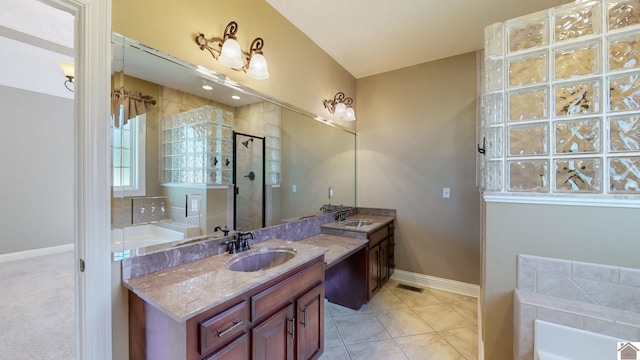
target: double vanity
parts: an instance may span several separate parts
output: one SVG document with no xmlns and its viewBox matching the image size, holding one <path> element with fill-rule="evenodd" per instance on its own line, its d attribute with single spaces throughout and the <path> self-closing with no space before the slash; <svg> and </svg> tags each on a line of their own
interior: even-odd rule
<svg viewBox="0 0 640 360">
<path fill-rule="evenodd" d="M 316 359 L 322 354 L 324 346 L 324 299 L 357 310 L 374 295 L 393 271 L 394 224 L 395 210 L 357 209 L 343 221 L 333 221 L 334 214 L 326 214 L 255 231 L 249 250 L 234 254 L 226 253 L 225 238 L 204 241 L 123 260 L 123 283 L 129 290 L 130 359 Z"/>
</svg>

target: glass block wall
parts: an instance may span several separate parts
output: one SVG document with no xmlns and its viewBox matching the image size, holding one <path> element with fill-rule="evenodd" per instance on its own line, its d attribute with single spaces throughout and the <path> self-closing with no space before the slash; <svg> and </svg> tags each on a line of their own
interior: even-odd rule
<svg viewBox="0 0 640 360">
<path fill-rule="evenodd" d="M 485 30 L 483 89 L 481 99 L 481 137 L 484 141 L 485 154 L 481 161 L 481 184 L 486 192 L 562 194 L 595 194 L 612 197 L 640 195 L 640 1 L 606 1 L 574 2 L 573 3 L 488 26 Z"/>
<path fill-rule="evenodd" d="M 161 143 L 162 163 L 161 177 L 163 183 L 177 183 L 219 185 L 233 184 L 232 173 L 233 160 L 232 155 L 233 127 L 234 117 L 232 112 L 206 105 L 202 107 L 163 118 L 162 123 L 162 139 Z"/>
</svg>

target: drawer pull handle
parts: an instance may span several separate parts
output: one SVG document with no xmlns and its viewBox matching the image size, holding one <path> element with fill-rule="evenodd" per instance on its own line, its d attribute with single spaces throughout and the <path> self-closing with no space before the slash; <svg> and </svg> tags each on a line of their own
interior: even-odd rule
<svg viewBox="0 0 640 360">
<path fill-rule="evenodd" d="M 241 321 L 233 320 L 233 324 L 227 329 L 223 331 L 219 330 L 217 330 L 217 334 L 219 338 L 223 336 L 229 332 L 233 330 L 244 323 Z"/>
<path fill-rule="evenodd" d="M 302 324 L 304 328 L 306 328 L 307 316 L 307 308 L 305 308 L 301 311 L 303 312 L 303 317 Z"/>
<path fill-rule="evenodd" d="M 286 319 L 291 323 L 291 332 L 289 334 L 292 339 L 295 338 L 295 317 L 294 317 L 290 319 Z"/>
</svg>

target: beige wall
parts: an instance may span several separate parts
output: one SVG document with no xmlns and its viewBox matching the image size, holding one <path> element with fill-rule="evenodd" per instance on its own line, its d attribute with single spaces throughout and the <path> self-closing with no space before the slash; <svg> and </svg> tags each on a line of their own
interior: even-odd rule
<svg viewBox="0 0 640 360">
<path fill-rule="evenodd" d="M 396 257 L 397 269 L 475 284 L 480 284 L 480 197 L 475 184 L 475 137 L 476 61 L 474 52 L 357 80 L 358 97 L 357 148 L 358 206 L 397 208 Z M 451 187 L 451 199 L 442 199 L 442 187 Z"/>
<path fill-rule="evenodd" d="M 512 359 L 513 307 L 513 291 L 516 285 L 516 254 L 525 254 L 636 268 L 640 268 L 640 245 L 636 219 L 640 219 L 640 209 L 575 206 L 486 203 L 486 265 L 483 318 L 485 319 L 485 359 L 500 360 Z"/>
<path fill-rule="evenodd" d="M 188 2 L 169 0 L 113 0 L 112 25 L 113 31 L 137 40 L 144 44 L 171 54 L 194 64 L 199 64 L 224 74 L 237 81 L 273 98 L 292 104 L 311 113 L 326 116 L 330 115 L 323 107 L 322 101 L 333 97 L 339 90 L 350 96 L 355 96 L 355 79 L 306 36 L 263 0 L 228 1 L 224 0 L 192 0 Z M 193 39 L 201 32 L 208 38 L 222 36 L 226 25 L 232 20 L 238 23 L 237 38 L 242 48 L 247 51 L 253 38 L 262 37 L 265 43 L 263 51 L 269 65 L 270 78 L 266 80 L 253 80 L 241 72 L 233 71 L 218 64 L 207 51 L 201 51 Z M 347 121 L 346 126 L 354 126 Z"/>
<path fill-rule="evenodd" d="M 355 202 L 355 160 L 354 135 L 327 125 L 317 121 L 311 121 L 307 118 L 285 108 L 282 112 L 282 182 L 280 193 L 281 217 L 286 218 L 316 214 L 320 211 L 321 205 L 329 203 L 336 205 L 354 206 Z M 335 197 L 328 199 L 328 187 L 333 187 Z M 292 185 L 296 185 L 296 193 L 292 192 Z"/>
</svg>

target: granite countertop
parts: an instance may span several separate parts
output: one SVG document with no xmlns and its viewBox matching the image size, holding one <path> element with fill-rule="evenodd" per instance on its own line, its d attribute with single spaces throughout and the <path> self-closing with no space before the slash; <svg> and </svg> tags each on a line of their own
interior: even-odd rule
<svg viewBox="0 0 640 360">
<path fill-rule="evenodd" d="M 327 234 L 320 234 L 298 241 L 301 243 L 322 247 L 329 249 L 324 258 L 328 268 L 346 258 L 367 245 L 368 240 Z"/>
<path fill-rule="evenodd" d="M 278 239 L 271 239 L 259 243 L 253 244 L 252 249 L 271 247 L 287 247 L 295 249 L 296 253 L 295 257 L 281 265 L 265 270 L 253 272 L 241 272 L 228 270 L 225 266 L 225 262 L 235 256 L 246 254 L 247 252 L 231 255 L 226 253 L 212 256 L 199 260 L 123 281 L 124 285 L 139 297 L 157 308 L 175 320 L 181 323 L 186 322 L 190 318 L 257 287 L 262 284 L 279 276 L 296 267 L 322 255 L 329 250 L 325 247 L 319 247 L 300 242 L 291 242 Z"/>
<path fill-rule="evenodd" d="M 391 216 L 370 215 L 364 214 L 356 214 L 347 217 L 345 222 L 339 222 L 335 221 L 329 222 L 321 225 L 321 228 L 328 229 L 344 231 L 356 232 L 369 234 L 379 229 L 393 221 L 395 217 Z M 370 225 L 358 226 L 347 226 L 343 224 L 347 221 L 352 220 L 357 220 L 362 219 L 372 220 L 374 222 Z"/>
</svg>

